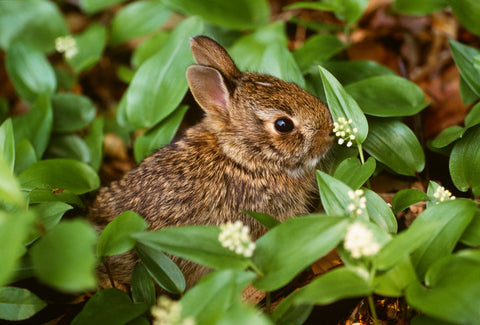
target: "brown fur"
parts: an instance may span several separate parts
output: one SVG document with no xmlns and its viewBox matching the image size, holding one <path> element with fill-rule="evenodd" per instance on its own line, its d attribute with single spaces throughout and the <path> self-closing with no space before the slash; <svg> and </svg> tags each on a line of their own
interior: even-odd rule
<svg viewBox="0 0 480 325">
<path fill-rule="evenodd" d="M 246 210 L 267 213 L 282 221 L 293 216 L 313 211 L 318 204 L 318 191 L 315 179 L 315 167 L 332 142 L 332 123 L 328 109 L 316 98 L 295 85 L 267 75 L 240 72 L 224 49 L 209 37 L 199 36 L 192 39 L 191 48 L 197 63 L 186 71 L 191 91 L 207 116 L 197 125 L 187 130 L 181 139 L 159 150 L 128 173 L 120 180 L 101 190 L 90 211 L 90 220 L 101 229 L 123 211 L 132 210 L 144 217 L 152 229 L 178 225 L 201 224 L 219 225 L 231 221 L 239 220 L 250 226 L 254 239 L 264 234 L 267 229 L 239 210 Z M 136 258 L 133 253 L 108 258 L 115 281 L 128 284 Z M 193 284 L 208 270 L 190 262 L 175 259 L 185 274 L 188 287 Z M 274 127 L 274 122 L 281 117 L 287 117 L 295 121 L 295 130 L 288 134 L 279 134 Z"/>
</svg>

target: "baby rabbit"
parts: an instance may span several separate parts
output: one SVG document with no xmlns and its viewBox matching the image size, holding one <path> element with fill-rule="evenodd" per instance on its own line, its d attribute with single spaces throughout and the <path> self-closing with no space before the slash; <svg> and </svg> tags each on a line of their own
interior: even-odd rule
<svg viewBox="0 0 480 325">
<path fill-rule="evenodd" d="M 319 196 L 316 181 L 315 168 L 333 141 L 331 116 L 326 106 L 319 100 L 296 85 L 267 75 L 239 71 L 228 53 L 215 41 L 205 36 L 197 36 L 191 40 L 190 46 L 196 63 L 187 69 L 186 75 L 191 92 L 206 114 L 200 123 L 186 131 L 183 137 L 153 154 L 119 180 L 101 189 L 91 208 L 89 219 L 101 229 L 123 211 L 132 210 L 144 217 L 152 230 L 170 226 L 202 224 L 218 225 L 231 221 L 240 220 L 250 227 L 252 236 L 255 240 L 267 231 L 264 227 L 240 210 L 261 212 L 271 215 L 281 221 L 293 216 L 311 212 L 318 206 Z M 117 282 L 128 285 L 133 267 L 137 259 L 133 253 L 110 257 L 108 261 L 112 277 Z M 185 275 L 188 288 L 209 270 L 191 262 L 174 258 Z"/>
</svg>

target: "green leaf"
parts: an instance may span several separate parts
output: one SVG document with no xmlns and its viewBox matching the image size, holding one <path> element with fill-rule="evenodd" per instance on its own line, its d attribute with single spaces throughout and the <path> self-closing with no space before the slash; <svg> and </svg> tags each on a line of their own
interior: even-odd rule
<svg viewBox="0 0 480 325">
<path fill-rule="evenodd" d="M 352 96 L 347 93 L 347 92 L 333 75 L 325 69 L 321 67 L 319 67 L 327 100 L 328 106 L 331 112 L 333 120 L 337 121 L 339 117 L 343 117 L 347 120 L 351 119 L 354 121 L 351 125 L 352 128 L 357 128 L 358 132 L 356 135 L 356 139 L 357 143 L 363 143 L 367 136 L 369 127 L 365 116 Z"/>
<path fill-rule="evenodd" d="M 270 9 L 267 1 L 263 0 L 240 0 L 234 1 L 212 0 L 207 3 L 194 0 L 163 0 L 164 3 L 171 8 L 191 16 L 199 16 L 204 20 L 212 24 L 230 29 L 242 30 L 258 28 L 267 24 L 270 16 Z"/>
<path fill-rule="evenodd" d="M 89 166 L 79 161 L 68 159 L 52 159 L 40 161 L 29 167 L 20 174 L 18 178 L 23 189 L 27 190 L 40 189 L 66 189 L 71 191 L 76 194 L 82 194 L 98 188 L 100 183 L 98 176 L 94 170 Z"/>
<path fill-rule="evenodd" d="M 366 164 L 361 164 L 360 160 L 356 157 L 349 157 L 341 162 L 335 171 L 334 178 L 340 180 L 346 184 L 354 190 L 360 188 L 374 173 L 376 166 L 375 158 L 369 157 L 365 163 Z"/>
<path fill-rule="evenodd" d="M 411 325 L 457 325 L 458 323 L 445 322 L 436 318 L 432 318 L 424 314 L 420 314 L 413 317 L 410 322 Z"/>
<path fill-rule="evenodd" d="M 415 135 L 406 125 L 399 121 L 393 120 L 389 120 L 369 119 L 370 129 L 369 137 L 365 140 L 364 147 L 367 152 L 377 160 L 381 162 L 397 173 L 402 175 L 413 176 L 424 169 L 425 163 L 425 156 L 421 146 Z"/>
<path fill-rule="evenodd" d="M 0 203 L 4 203 L 13 204 L 20 207 L 25 207 L 26 204 L 17 179 L 13 174 L 13 172 L 10 167 L 5 161 L 0 154 L 0 180 L 1 178 L 0 187 Z"/>
<path fill-rule="evenodd" d="M 36 152 L 34 148 L 28 139 L 23 139 L 16 145 L 15 150 L 15 162 L 14 171 L 17 175 L 30 166 L 38 161 Z"/>
<path fill-rule="evenodd" d="M 128 323 L 138 317 L 142 315 L 148 310 L 148 306 L 144 303 L 132 303 L 128 295 L 124 292 L 118 289 L 112 288 L 98 291 L 86 304 L 82 311 L 74 319 L 71 324 L 74 325 L 107 324 L 123 325 Z"/>
<path fill-rule="evenodd" d="M 85 206 L 81 199 L 75 194 L 68 190 L 58 190 L 52 189 L 54 190 L 44 189 L 35 189 L 30 192 L 28 196 L 28 200 L 30 204 L 40 203 L 47 202 L 64 202 L 81 208 L 85 208 Z"/>
<path fill-rule="evenodd" d="M 165 118 L 176 109 L 183 97 L 188 87 L 185 75 L 185 71 L 188 65 L 193 64 L 193 58 L 189 50 L 188 42 L 190 38 L 202 32 L 203 28 L 203 22 L 197 17 L 191 17 L 179 24 L 159 52 L 146 61 L 137 71 L 126 93 L 126 114 L 128 122 L 137 128 L 150 128 Z"/>
<path fill-rule="evenodd" d="M 155 249 L 161 250 L 166 252 L 195 262 L 211 268 L 220 269 L 230 268 L 231 269 L 243 269 L 248 266 L 249 260 L 235 253 L 224 247 L 222 247 L 218 239 L 220 232 L 219 227 L 209 226 L 183 226 L 177 227 L 165 228 L 150 232 L 140 233 L 133 235 L 137 242 Z"/>
<path fill-rule="evenodd" d="M 295 61 L 291 52 L 284 46 L 278 43 L 271 43 L 266 49 L 261 60 L 261 66 L 271 75 L 286 81 L 292 82 L 305 89 L 306 84 L 301 72 Z"/>
<path fill-rule="evenodd" d="M 298 49 L 293 52 L 294 57 L 300 69 L 304 74 L 311 67 L 323 63 L 341 51 L 346 47 L 336 36 L 328 34 L 319 34 L 308 38 L 304 44 Z"/>
<path fill-rule="evenodd" d="M 472 220 L 463 234 L 460 240 L 462 243 L 472 247 L 480 246 L 480 210 L 477 210 Z"/>
<path fill-rule="evenodd" d="M 104 9 L 118 3 L 124 2 L 127 0 L 79 0 L 79 4 L 81 9 L 86 12 L 86 13 L 91 14 L 95 13 Z"/>
<path fill-rule="evenodd" d="M 399 13 L 407 15 L 426 15 L 442 9 L 447 6 L 447 0 L 432 0 L 426 1 L 404 0 L 395 0 L 394 5 L 394 10 Z"/>
<path fill-rule="evenodd" d="M 66 158 L 80 161 L 85 163 L 89 163 L 91 159 L 90 155 L 90 151 L 84 140 L 75 134 L 67 134 L 63 135 L 57 135 L 52 138 L 46 151 L 44 157 L 45 159 L 58 158 Z"/>
<path fill-rule="evenodd" d="M 73 37 L 75 39 L 78 52 L 73 57 L 65 57 L 65 59 L 77 74 L 88 69 L 97 63 L 100 59 L 106 44 L 107 34 L 106 28 L 103 26 L 94 24 L 92 25 L 82 33 Z"/>
<path fill-rule="evenodd" d="M 253 218 L 268 229 L 271 229 L 275 227 L 281 223 L 275 218 L 267 214 L 263 213 L 256 212 L 250 211 L 246 211 L 242 210 L 242 212 L 248 215 Z"/>
<path fill-rule="evenodd" d="M 304 2 L 301 1 L 294 3 L 285 7 L 286 10 L 295 9 L 300 9 L 298 8 L 304 9 L 308 9 L 324 11 L 334 11 L 338 9 L 338 8 L 334 3 L 330 2 Z"/>
<path fill-rule="evenodd" d="M 368 4 L 369 0 L 342 0 L 338 3 L 340 3 L 340 10 L 336 12 L 337 17 L 345 20 L 347 24 L 353 24 L 359 20 L 364 12 Z"/>
<path fill-rule="evenodd" d="M 151 276 L 162 288 L 171 293 L 176 294 L 180 294 L 185 290 L 186 284 L 183 274 L 177 265 L 168 257 L 159 250 L 148 246 L 137 243 L 135 247 L 137 255 L 139 256 L 148 272 Z"/>
<path fill-rule="evenodd" d="M 15 163 L 15 142 L 14 138 L 13 127 L 11 119 L 7 119 L 7 120 L 3 122 L 0 126 L 0 154 L 3 158 L 3 160 L 11 171 L 13 171 Z"/>
<path fill-rule="evenodd" d="M 45 150 L 50 139 L 52 127 L 52 110 L 49 98 L 45 95 L 41 95 L 34 103 L 26 114 L 13 118 L 12 121 L 14 130 L 15 140 L 16 143 L 20 143 L 24 139 L 28 139 L 35 149 L 38 158 L 42 157 Z"/>
<path fill-rule="evenodd" d="M 377 76 L 389 75 L 393 76 L 396 74 L 388 68 L 373 61 L 361 60 L 357 61 L 331 61 L 325 62 L 322 66 L 335 76 L 335 77 L 341 84 L 345 86 L 359 81 Z"/>
<path fill-rule="evenodd" d="M 94 120 L 96 113 L 96 108 L 90 99 L 84 96 L 71 93 L 59 93 L 52 96 L 51 98 L 53 113 L 53 131 L 62 133 L 63 132 L 71 132 L 80 130 L 86 127 Z"/>
<path fill-rule="evenodd" d="M 12 42 L 19 41 L 23 43 L 28 43 L 43 52 L 49 52 L 54 49 L 55 39 L 59 36 L 66 34 L 67 30 L 67 25 L 65 20 L 55 3 L 48 1 L 26 0 L 20 1 L 0 1 L 0 47 L 7 50 Z"/>
<path fill-rule="evenodd" d="M 312 215 L 303 217 L 289 219 L 269 231 L 256 242 L 256 247 L 253 258 L 254 264 L 263 272 L 263 276 L 258 279 L 254 282 L 254 286 L 259 289 L 267 291 L 271 291 L 279 288 L 286 284 L 300 272 L 317 259 L 325 255 L 341 241 L 346 230 L 348 220 L 336 217 L 328 217 L 324 215 Z M 299 250 L 303 253 L 298 254 Z"/>
<path fill-rule="evenodd" d="M 135 240 L 130 237 L 131 234 L 144 231 L 148 226 L 144 219 L 136 213 L 132 211 L 125 211 L 115 218 L 109 223 L 107 225 L 99 236 L 96 250 L 98 256 L 106 256 L 122 254 L 134 248 L 135 244 Z"/>
<path fill-rule="evenodd" d="M 349 267 L 340 267 L 328 272 L 325 274 L 319 277 L 306 286 L 298 290 L 295 294 L 294 300 L 296 304 L 306 303 L 311 304 L 326 305 L 341 299 L 366 296 L 370 294 L 373 290 L 369 280 L 369 275 L 366 269 Z"/>
<path fill-rule="evenodd" d="M 245 324 L 258 325 L 273 325 L 273 322 L 265 314 L 260 312 L 253 306 L 240 300 L 234 300 L 233 304 L 219 320 L 217 324 L 243 325 Z"/>
<path fill-rule="evenodd" d="M 15 42 L 9 46 L 5 60 L 6 67 L 9 77 L 20 97 L 31 103 L 41 94 L 52 94 L 55 90 L 57 85 L 54 70 L 42 52 L 30 45 L 18 42 Z"/>
<path fill-rule="evenodd" d="M 18 321 L 28 319 L 47 306 L 47 304 L 37 296 L 28 290 L 14 287 L 2 287 L 0 290 L 0 319 L 12 321 Z"/>
<path fill-rule="evenodd" d="M 377 294 L 389 297 L 402 297 L 404 294 L 406 288 L 413 282 L 417 280 L 417 277 L 411 261 L 409 257 L 405 257 L 396 263 L 392 268 L 385 272 L 377 273 L 374 279 L 373 287 L 375 288 L 374 292 Z"/>
<path fill-rule="evenodd" d="M 85 142 L 89 149 L 90 153 L 90 164 L 94 170 L 98 172 L 100 168 L 102 162 L 103 154 L 103 142 L 104 136 L 103 132 L 104 122 L 103 117 L 98 117 L 92 124 L 88 133 L 85 138 Z"/>
<path fill-rule="evenodd" d="M 34 216 L 32 212 L 16 212 L 15 215 L 10 214 L 0 209 L 0 251 L 2 252 L 0 255 L 0 286 L 7 284 L 14 274 L 15 269 L 19 263 L 21 256 L 25 254 L 25 250 L 24 243 L 27 236 L 30 231 L 33 224 Z M 2 182 L 0 184 L 3 183 L 4 178 L 2 178 Z"/>
<path fill-rule="evenodd" d="M 344 88 L 354 98 L 365 114 L 376 116 L 388 117 L 401 116 L 408 116 L 416 114 L 428 105 L 425 101 L 425 97 L 421 88 L 412 82 L 398 76 L 392 75 L 384 75 L 369 78 L 350 84 Z"/>
<path fill-rule="evenodd" d="M 455 125 L 445 129 L 432 141 L 431 145 L 435 148 L 442 148 L 461 138 L 464 134 L 466 130 L 466 129 L 460 126 Z"/>
<path fill-rule="evenodd" d="M 392 211 L 385 201 L 376 193 L 374 191 L 367 189 L 364 190 L 364 195 L 367 200 L 367 211 L 370 218 L 373 221 L 382 229 L 390 233 L 397 233 L 398 226 L 397 225 L 397 221 Z"/>
<path fill-rule="evenodd" d="M 477 49 L 463 44 L 453 40 L 450 40 L 449 43 L 451 52 L 455 62 L 457 66 L 460 71 L 462 78 L 468 85 L 473 92 L 478 96 L 480 96 L 480 76 L 478 71 L 474 67 L 474 57 L 480 55 L 480 51 Z"/>
<path fill-rule="evenodd" d="M 134 152 L 135 160 L 139 163 L 146 157 L 150 155 L 158 149 L 169 144 L 175 135 L 182 121 L 184 116 L 188 109 L 188 106 L 182 105 L 174 111 L 157 125 L 136 139 L 134 146 Z"/>
<path fill-rule="evenodd" d="M 429 199 L 428 195 L 424 192 L 420 190 L 414 189 L 405 189 L 397 192 L 393 197 L 391 202 L 393 211 L 396 214 L 404 210 L 412 205 L 422 201 L 425 201 Z"/>
<path fill-rule="evenodd" d="M 141 43 L 134 51 L 132 56 L 131 63 L 133 67 L 137 68 L 158 51 L 161 49 L 167 40 L 170 34 L 166 31 L 161 31 L 156 34 L 149 39 Z"/>
<path fill-rule="evenodd" d="M 37 227 L 35 227 L 28 238 L 27 243 L 31 243 L 46 231 L 53 229 L 60 221 L 66 211 L 73 209 L 72 206 L 63 202 L 47 202 L 29 206 L 31 207 L 29 208 L 36 214 L 37 218 L 36 223 Z"/>
<path fill-rule="evenodd" d="M 110 41 L 114 46 L 128 40 L 141 36 L 153 31 L 163 25 L 167 18 L 171 15 L 171 11 L 163 4 L 163 0 L 154 0 L 152 1 L 138 1 L 127 5 L 120 10 L 115 16 L 111 23 L 111 37 Z"/>
<path fill-rule="evenodd" d="M 478 275 L 480 271 L 480 262 L 458 255 L 447 256 L 439 260 L 430 267 L 425 276 L 425 286 L 418 282 L 413 283 L 406 289 L 406 298 L 408 303 L 423 313 L 442 320 L 452 322 L 456 324 L 476 324 L 480 318 L 480 310 L 477 303 L 480 292 L 480 283 L 478 280 Z"/>
<path fill-rule="evenodd" d="M 470 111 L 465 118 L 465 129 L 467 129 L 477 125 L 480 124 L 480 103 L 478 103 L 472 107 Z"/>
<path fill-rule="evenodd" d="M 96 232 L 85 220 L 68 220 L 60 223 L 49 232 L 37 241 L 30 251 L 35 273 L 39 280 L 55 288 L 65 292 L 76 292 L 93 289 L 96 284 L 95 272 L 96 260 L 94 253 L 94 245 L 96 241 Z"/>
<path fill-rule="evenodd" d="M 480 195 L 480 171 L 478 167 L 480 163 L 480 151 L 477 150 L 480 139 L 480 126 L 476 126 L 468 130 L 463 137 L 463 138 L 457 141 L 454 146 L 451 153 L 449 163 L 450 175 L 455 186 L 461 191 L 466 191 L 471 187 L 474 194 L 476 195 Z"/>
<path fill-rule="evenodd" d="M 208 274 L 204 277 L 191 289 L 184 295 L 180 301 L 182 308 L 182 317 L 193 317 L 198 325 L 206 325 L 215 324 L 230 307 L 235 300 L 239 298 L 242 292 L 248 284 L 256 275 L 252 272 L 248 272 L 229 270 L 224 270 Z"/>
<path fill-rule="evenodd" d="M 134 268 L 131 279 L 131 293 L 133 301 L 137 303 L 142 302 L 146 303 L 149 307 L 155 305 L 156 301 L 156 296 L 155 287 L 154 283 L 145 266 L 141 263 L 137 263 Z"/>
<path fill-rule="evenodd" d="M 463 26 L 468 30 L 476 35 L 480 35 L 480 27 L 478 24 L 478 18 L 480 15 L 480 3 L 475 0 L 457 0 L 453 1 L 451 0 L 447 0 L 447 2 L 450 6 L 453 12 Z"/>
</svg>

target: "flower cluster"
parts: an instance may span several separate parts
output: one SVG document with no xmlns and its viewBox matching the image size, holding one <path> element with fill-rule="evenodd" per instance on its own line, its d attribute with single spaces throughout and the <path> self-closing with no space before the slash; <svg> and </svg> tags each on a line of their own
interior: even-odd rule
<svg viewBox="0 0 480 325">
<path fill-rule="evenodd" d="M 353 201 L 347 207 L 349 211 L 351 211 L 355 217 L 356 216 L 361 215 L 364 209 L 366 209 L 366 197 L 363 196 L 364 192 L 363 190 L 359 189 L 355 190 L 357 191 L 349 191 L 348 194 L 349 198 Z"/>
<path fill-rule="evenodd" d="M 229 222 L 220 226 L 221 232 L 218 239 L 221 243 L 223 247 L 226 247 L 231 250 L 240 255 L 247 257 L 251 257 L 255 248 L 255 243 L 252 242 L 249 235 L 249 227 L 243 225 L 242 221 L 236 221 L 235 223 Z"/>
<path fill-rule="evenodd" d="M 337 121 L 338 122 L 334 122 L 334 126 L 333 133 L 334 131 L 337 138 L 338 136 L 338 144 L 341 145 L 345 143 L 346 140 L 346 145 L 347 147 L 351 147 L 353 143 L 353 142 L 356 138 L 356 134 L 358 133 L 358 129 L 356 128 L 351 128 L 350 126 L 353 122 L 352 118 L 347 121 L 345 117 L 339 117 Z"/>
<path fill-rule="evenodd" d="M 363 224 L 359 222 L 355 222 L 348 227 L 344 240 L 344 248 L 349 251 L 352 257 L 356 259 L 365 256 L 371 256 L 377 254 L 380 249 L 380 245 L 375 240 L 373 232 L 369 229 Z"/>
<path fill-rule="evenodd" d="M 451 195 L 453 194 L 448 190 L 446 189 L 442 186 L 441 186 L 439 187 L 438 187 L 433 196 L 435 199 L 435 204 L 438 204 L 447 200 L 455 200 L 456 197 Z"/>
<path fill-rule="evenodd" d="M 75 56 L 78 52 L 77 44 L 75 40 L 71 35 L 66 35 L 68 36 L 60 37 L 56 38 L 55 43 L 55 47 L 57 51 L 61 53 L 65 53 L 65 57 L 67 58 L 71 58 Z"/>
<path fill-rule="evenodd" d="M 165 296 L 161 296 L 158 300 L 157 305 L 152 307 L 151 312 L 154 319 L 153 321 L 153 325 L 195 325 L 195 321 L 193 318 L 189 317 L 182 320 L 181 314 L 182 310 L 182 307 L 180 303 L 172 300 Z"/>
</svg>

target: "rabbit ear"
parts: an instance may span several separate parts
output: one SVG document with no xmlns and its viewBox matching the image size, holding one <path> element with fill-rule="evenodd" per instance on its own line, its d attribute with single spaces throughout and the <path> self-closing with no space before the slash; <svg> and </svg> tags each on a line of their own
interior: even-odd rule
<svg viewBox="0 0 480 325">
<path fill-rule="evenodd" d="M 191 91 L 199 105 L 208 113 L 224 116 L 228 115 L 228 109 L 230 98 L 229 92 L 221 73 L 217 70 L 211 67 L 200 65 L 193 65 L 188 68 L 186 74 L 187 80 Z"/>
<path fill-rule="evenodd" d="M 222 73 L 227 79 L 232 81 L 240 77 L 241 73 L 229 55 L 223 47 L 211 38 L 204 36 L 196 36 L 191 40 L 190 45 L 194 58 L 197 64 L 213 67 Z"/>
</svg>

